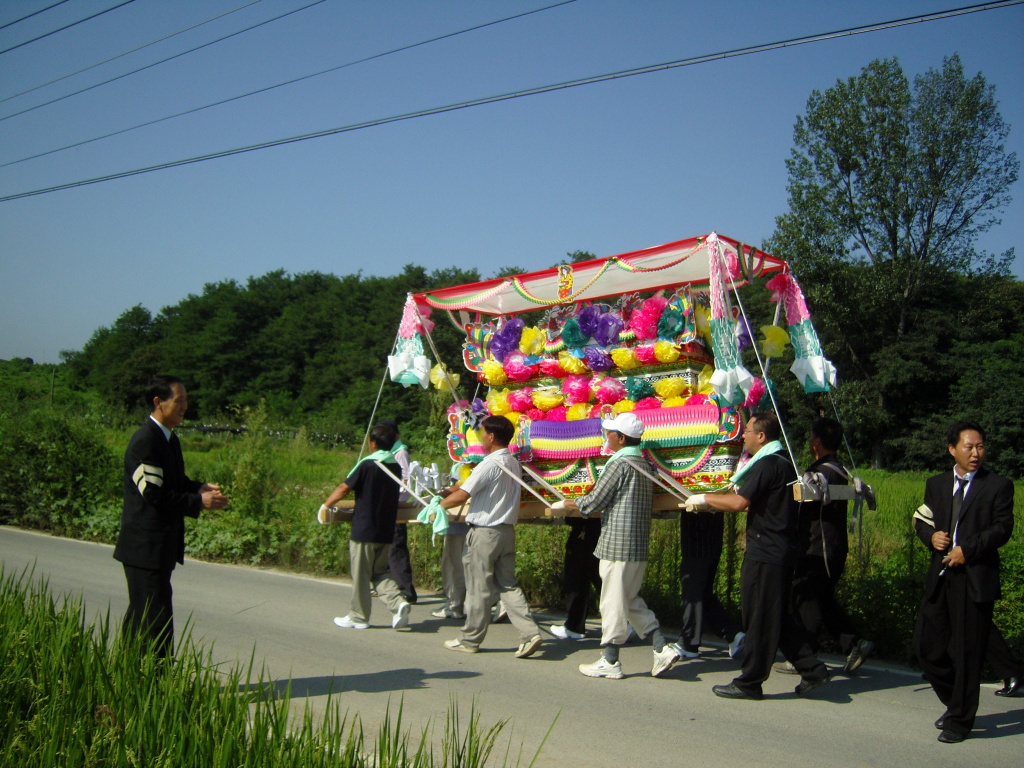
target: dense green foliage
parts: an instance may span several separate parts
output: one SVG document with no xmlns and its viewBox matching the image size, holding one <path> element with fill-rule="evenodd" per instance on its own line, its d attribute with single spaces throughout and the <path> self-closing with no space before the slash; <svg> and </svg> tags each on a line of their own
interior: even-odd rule
<svg viewBox="0 0 1024 768">
<path fill-rule="evenodd" d="M 301 713 L 293 710 L 288 681 L 267 680 L 252 667 L 224 669 L 213 663 L 210 650 L 195 646 L 186 636 L 172 665 L 140 652 L 136 644 L 115 640 L 110 621 L 86 626 L 82 604 L 68 597 L 57 599 L 41 584 L 29 583 L 30 575 L 5 574 L 0 567 L 0 702 L 0 768 L 22 768 L 26 766 L 169 766 L 203 768 L 214 766 L 312 768 L 316 766 L 386 767 L 477 766 L 508 763 L 509 748 L 495 749 L 507 720 L 485 729 L 476 710 L 462 723 L 457 703 L 452 703 L 438 736 L 425 727 L 416 744 L 403 728 L 401 718 L 386 714 L 378 734 L 365 734 L 360 720 L 343 714 L 340 698 L 329 699 L 323 719 L 314 716 L 307 702 Z"/>
<path fill-rule="evenodd" d="M 997 257 L 976 251 L 977 236 L 995 226 L 1010 200 L 1009 189 L 1019 176 L 1019 161 L 1003 147 L 1009 129 L 999 113 L 994 91 L 981 74 L 967 79 L 957 55 L 909 83 L 896 59 L 872 61 L 862 72 L 808 98 L 806 114 L 797 120 L 789 168 L 789 212 L 777 218 L 777 230 L 764 247 L 789 261 L 805 290 L 826 353 L 838 367 L 843 382 L 837 395 L 847 428 L 860 455 L 870 456 L 873 464 L 898 469 L 932 467 L 942 423 L 969 410 L 990 428 L 989 440 L 1003 472 L 1021 476 L 1020 421 L 1003 407 L 1024 382 L 1024 285 L 1006 275 L 1013 249 Z M 985 386 L 976 385 L 978 369 L 984 370 Z M 994 353 L 1002 358 L 994 370 L 989 362 Z"/>
</svg>

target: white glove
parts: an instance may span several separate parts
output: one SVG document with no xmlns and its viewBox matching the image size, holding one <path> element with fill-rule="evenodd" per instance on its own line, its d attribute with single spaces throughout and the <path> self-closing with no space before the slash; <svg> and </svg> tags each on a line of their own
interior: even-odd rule
<svg viewBox="0 0 1024 768">
<path fill-rule="evenodd" d="M 693 494 L 685 501 L 684 506 L 685 511 L 695 513 L 703 510 L 709 508 L 709 506 L 706 502 L 705 498 L 705 494 Z"/>
<path fill-rule="evenodd" d="M 331 523 L 331 508 L 326 507 L 325 505 L 321 505 L 317 514 L 317 520 L 320 525 Z"/>
<path fill-rule="evenodd" d="M 550 509 L 553 511 L 567 511 L 567 508 L 565 500 L 560 500 L 550 505 Z"/>
</svg>

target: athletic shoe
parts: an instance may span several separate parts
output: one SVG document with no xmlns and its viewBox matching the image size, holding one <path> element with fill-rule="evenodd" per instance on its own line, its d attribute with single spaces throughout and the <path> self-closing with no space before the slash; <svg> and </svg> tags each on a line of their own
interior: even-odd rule
<svg viewBox="0 0 1024 768">
<path fill-rule="evenodd" d="M 598 661 L 592 664 L 580 664 L 578 668 L 581 673 L 586 676 L 596 678 L 621 679 L 623 676 L 620 662 L 610 663 L 602 656 Z"/>
<path fill-rule="evenodd" d="M 449 650 L 473 654 L 478 653 L 478 648 L 464 644 L 458 639 L 444 641 L 444 646 Z"/>
<path fill-rule="evenodd" d="M 493 624 L 510 622 L 506 609 L 503 603 L 499 601 L 499 602 L 493 610 L 491 622 Z"/>
<path fill-rule="evenodd" d="M 772 669 L 775 672 L 782 674 L 788 674 L 793 675 L 800 674 L 791 662 L 787 661 L 774 662 Z"/>
<path fill-rule="evenodd" d="M 334 622 L 337 626 L 342 628 L 363 629 L 367 629 L 369 625 L 364 622 L 358 622 L 353 620 L 347 615 L 343 617 L 335 617 Z"/>
<path fill-rule="evenodd" d="M 682 643 L 678 642 L 670 646 L 677 655 L 679 660 L 690 660 L 698 658 L 700 655 L 700 651 L 695 651 L 687 650 Z"/>
<path fill-rule="evenodd" d="M 873 641 L 867 640 L 858 640 L 853 646 L 848 656 L 844 668 L 844 672 L 849 675 L 857 670 L 863 663 L 866 659 L 874 653 L 876 645 Z"/>
<path fill-rule="evenodd" d="M 431 612 L 430 616 L 441 619 L 456 619 L 461 620 L 465 619 L 465 613 L 456 613 L 447 607 L 443 607 Z"/>
<path fill-rule="evenodd" d="M 397 630 L 407 627 L 409 624 L 409 617 L 411 606 L 409 602 L 402 602 L 394 614 L 392 621 L 392 627 Z"/>
<path fill-rule="evenodd" d="M 513 655 L 517 658 L 526 658 L 534 654 L 541 646 L 543 641 L 540 634 L 536 634 L 528 639 L 521 642 L 517 650 Z"/>
<path fill-rule="evenodd" d="M 729 652 L 730 658 L 741 660 L 745 653 L 745 638 L 746 636 L 744 632 L 738 632 L 729 644 Z"/>
<path fill-rule="evenodd" d="M 568 628 L 563 625 L 551 625 L 548 630 L 554 637 L 565 640 L 566 639 L 581 640 L 585 639 L 585 635 L 568 629 Z"/>
<path fill-rule="evenodd" d="M 673 646 L 666 645 L 662 650 L 653 652 L 653 663 L 651 675 L 654 677 L 658 677 L 671 668 L 681 658 Z"/>
<path fill-rule="evenodd" d="M 796 695 L 803 696 L 827 684 L 829 680 L 828 676 L 818 678 L 805 678 L 796 686 L 795 691 Z"/>
</svg>

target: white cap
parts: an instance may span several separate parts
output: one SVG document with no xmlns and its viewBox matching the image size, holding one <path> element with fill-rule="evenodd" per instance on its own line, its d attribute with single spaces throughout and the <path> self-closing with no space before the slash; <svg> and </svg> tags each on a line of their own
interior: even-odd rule
<svg viewBox="0 0 1024 768">
<path fill-rule="evenodd" d="M 629 412 L 624 412 L 619 414 L 614 419 L 606 419 L 601 422 L 602 429 L 609 431 L 615 431 L 632 438 L 640 438 L 643 434 L 644 430 L 644 426 L 640 419 L 633 413 Z"/>
</svg>

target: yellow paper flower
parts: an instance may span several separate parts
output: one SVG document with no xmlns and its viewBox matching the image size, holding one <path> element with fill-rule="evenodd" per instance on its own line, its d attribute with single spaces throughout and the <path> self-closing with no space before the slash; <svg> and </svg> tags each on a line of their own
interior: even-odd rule
<svg viewBox="0 0 1024 768">
<path fill-rule="evenodd" d="M 677 407 L 685 405 L 687 398 L 678 395 L 667 398 L 663 401 L 663 407 Z"/>
<path fill-rule="evenodd" d="M 592 407 L 589 403 L 578 403 L 568 407 L 566 415 L 566 420 L 569 421 L 579 420 L 589 418 L 589 414 Z"/>
<path fill-rule="evenodd" d="M 450 379 L 452 384 L 456 387 L 460 384 L 460 374 L 450 372 L 445 376 L 446 368 L 443 363 L 437 363 L 431 370 L 429 376 L 431 382 L 438 391 L 451 391 Z"/>
<path fill-rule="evenodd" d="M 698 376 L 698 383 L 697 394 L 710 395 L 714 394 L 714 389 L 711 383 L 711 378 L 714 373 L 714 367 L 706 364 Z"/>
<path fill-rule="evenodd" d="M 494 360 L 484 360 L 481 365 L 481 370 L 488 385 L 493 386 L 499 386 L 505 384 L 507 380 L 502 364 Z"/>
<path fill-rule="evenodd" d="M 543 354 L 546 335 L 544 331 L 539 328 L 531 326 L 527 326 L 523 328 L 520 340 L 519 348 L 522 353 L 529 356 L 537 356 Z"/>
<path fill-rule="evenodd" d="M 711 338 L 710 309 L 704 305 L 696 304 L 694 308 L 694 317 L 698 334 L 710 344 Z"/>
<path fill-rule="evenodd" d="M 511 410 L 508 401 L 509 390 L 505 389 L 493 389 L 486 395 L 486 402 L 489 412 L 493 415 L 508 415 Z"/>
<path fill-rule="evenodd" d="M 780 357 L 784 353 L 786 345 L 790 343 L 789 335 L 784 328 L 773 325 L 767 325 L 759 327 L 764 336 L 760 342 L 763 353 L 768 357 Z"/>
<path fill-rule="evenodd" d="M 621 347 L 612 349 L 610 353 L 613 361 L 617 368 L 624 370 L 629 370 L 638 367 L 640 364 L 632 348 Z"/>
<path fill-rule="evenodd" d="M 559 353 L 558 359 L 559 363 L 563 370 L 570 374 L 583 374 L 588 372 L 588 368 L 583 360 L 572 355 L 565 351 Z"/>
<path fill-rule="evenodd" d="M 550 390 L 538 389 L 533 391 L 532 396 L 533 404 L 538 408 L 544 411 L 547 411 L 564 403 L 564 396 L 559 392 L 555 390 Z"/>
<path fill-rule="evenodd" d="M 678 346 L 668 341 L 660 340 L 655 343 L 655 356 L 658 361 L 662 363 L 669 363 L 676 362 L 680 356 L 680 351 Z"/>
<path fill-rule="evenodd" d="M 624 399 L 612 405 L 613 413 L 617 415 L 620 413 L 633 411 L 635 408 L 635 401 L 628 399 Z"/>
<path fill-rule="evenodd" d="M 681 395 L 688 391 L 689 388 L 685 380 L 681 377 L 670 377 L 653 382 L 653 386 L 657 395 L 664 400 L 673 397 Z"/>
</svg>

